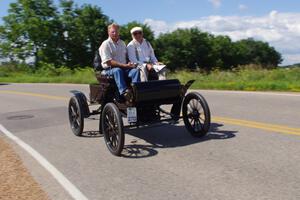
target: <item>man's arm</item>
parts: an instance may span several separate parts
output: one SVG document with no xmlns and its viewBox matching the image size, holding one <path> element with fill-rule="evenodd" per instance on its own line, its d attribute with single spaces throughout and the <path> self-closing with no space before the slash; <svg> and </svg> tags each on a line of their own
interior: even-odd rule
<svg viewBox="0 0 300 200">
<path fill-rule="evenodd" d="M 135 65 L 131 63 L 124 64 L 116 61 L 112 59 L 112 53 L 108 43 L 102 43 L 102 44 L 99 49 L 99 53 L 102 61 L 102 65 L 104 69 L 106 69 L 110 67 L 130 68 L 134 67 Z"/>
<path fill-rule="evenodd" d="M 158 61 L 154 53 L 154 51 L 150 43 L 147 41 L 149 43 L 150 53 L 150 59 L 152 62 L 153 63 L 158 63 Z"/>
<path fill-rule="evenodd" d="M 130 62 L 126 64 L 121 63 L 116 61 L 112 59 L 107 61 L 106 60 L 106 64 L 109 66 L 113 67 L 128 68 L 132 68 L 136 66 L 134 64 Z"/>
</svg>

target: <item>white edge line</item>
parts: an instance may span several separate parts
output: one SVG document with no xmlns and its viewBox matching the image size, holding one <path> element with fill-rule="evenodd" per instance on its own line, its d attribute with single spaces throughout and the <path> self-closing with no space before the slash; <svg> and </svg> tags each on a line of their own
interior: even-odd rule
<svg viewBox="0 0 300 200">
<path fill-rule="evenodd" d="M 20 146 L 26 151 L 37 161 L 55 178 L 62 186 L 74 199 L 79 200 L 88 200 L 88 198 L 74 185 L 57 169 L 39 153 L 29 145 L 27 144 L 7 130 L 4 126 L 0 124 L 0 129 L 4 134 L 15 142 Z"/>
</svg>

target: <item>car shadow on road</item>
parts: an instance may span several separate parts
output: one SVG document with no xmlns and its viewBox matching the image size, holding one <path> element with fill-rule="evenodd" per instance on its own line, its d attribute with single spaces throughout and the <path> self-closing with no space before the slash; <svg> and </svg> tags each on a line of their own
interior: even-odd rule
<svg viewBox="0 0 300 200">
<path fill-rule="evenodd" d="M 80 137 L 90 138 L 103 137 L 103 135 L 102 133 L 101 135 L 99 131 L 83 131 L 81 136 L 80 134 Z"/>
<path fill-rule="evenodd" d="M 144 141 L 148 144 L 137 144 L 138 140 L 131 141 L 131 144 L 125 145 L 122 156 L 128 158 L 142 158 L 154 156 L 158 153 L 158 149 L 167 148 L 173 148 L 180 147 L 211 140 L 221 140 L 228 139 L 232 138 L 236 136 L 237 131 L 226 130 L 222 130 L 223 124 L 217 123 L 212 123 L 209 133 L 205 136 L 201 138 L 192 137 L 188 131 L 186 130 L 184 126 L 164 125 L 153 127 L 137 129 L 131 129 L 126 131 L 126 133 Z"/>
<path fill-rule="evenodd" d="M 80 137 L 91 138 L 103 137 L 103 134 L 99 134 L 101 133 L 99 131 L 89 130 L 87 131 L 83 131 L 81 136 L 80 134 Z M 97 121 L 97 122 L 99 121 L 99 117 L 95 117 L 93 116 L 88 118 L 85 120 L 92 121 Z"/>
</svg>

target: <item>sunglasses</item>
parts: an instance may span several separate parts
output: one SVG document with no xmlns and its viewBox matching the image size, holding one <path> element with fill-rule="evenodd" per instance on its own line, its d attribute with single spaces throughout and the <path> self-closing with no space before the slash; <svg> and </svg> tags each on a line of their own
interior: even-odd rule
<svg viewBox="0 0 300 200">
<path fill-rule="evenodd" d="M 136 32 L 134 32 L 133 35 L 143 34 L 142 33 L 141 31 L 140 31 Z"/>
</svg>

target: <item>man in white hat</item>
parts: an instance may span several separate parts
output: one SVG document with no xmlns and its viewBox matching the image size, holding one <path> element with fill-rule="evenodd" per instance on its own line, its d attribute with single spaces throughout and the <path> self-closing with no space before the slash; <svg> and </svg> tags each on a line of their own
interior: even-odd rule
<svg viewBox="0 0 300 200">
<path fill-rule="evenodd" d="M 143 29 L 140 27 L 135 27 L 130 30 L 133 39 L 127 46 L 128 57 L 130 62 L 138 64 L 138 68 L 142 71 L 140 71 L 140 75 L 141 81 L 148 81 L 148 75 L 150 71 L 156 75 L 157 72 L 158 78 L 160 80 L 164 80 L 166 79 L 165 72 L 166 74 L 166 69 L 165 69 L 163 64 L 159 62 L 158 61 L 154 53 L 154 51 L 151 45 L 147 40 L 143 38 Z"/>
</svg>

